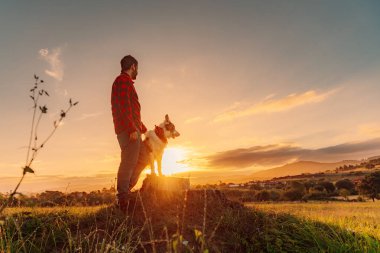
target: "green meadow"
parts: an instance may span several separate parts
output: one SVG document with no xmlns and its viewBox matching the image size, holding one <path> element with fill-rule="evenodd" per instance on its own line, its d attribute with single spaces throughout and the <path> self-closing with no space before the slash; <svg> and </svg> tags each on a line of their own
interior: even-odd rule
<svg viewBox="0 0 380 253">
<path fill-rule="evenodd" d="M 126 214 L 122 213 L 112 205 L 104 205 L 92 207 L 38 207 L 32 208 L 14 207 L 5 209 L 5 219 L 0 226 L 0 252 L 375 252 L 380 252 L 379 215 L 377 211 L 380 207 L 378 202 L 352 203 L 303 203 L 249 204 L 245 205 L 228 199 L 218 190 L 191 190 L 187 192 L 168 195 L 164 193 L 136 193 L 135 198 L 130 200 L 130 205 Z"/>
<path fill-rule="evenodd" d="M 318 222 L 322 222 L 331 226 L 336 226 L 342 229 L 366 236 L 367 237 L 373 237 L 380 241 L 380 201 L 373 202 L 321 202 L 299 203 L 292 202 L 284 203 L 253 203 L 246 205 L 260 211 L 273 213 L 277 215 L 288 214 L 307 220 Z"/>
</svg>

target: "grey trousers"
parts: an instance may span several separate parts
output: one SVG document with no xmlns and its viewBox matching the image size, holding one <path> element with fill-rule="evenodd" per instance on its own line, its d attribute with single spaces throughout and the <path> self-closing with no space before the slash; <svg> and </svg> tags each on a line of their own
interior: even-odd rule
<svg viewBox="0 0 380 253">
<path fill-rule="evenodd" d="M 137 140 L 130 140 L 129 135 L 126 131 L 124 131 L 117 135 L 118 142 L 121 149 L 121 160 L 118 171 L 117 180 L 117 196 L 119 200 L 127 197 L 129 192 L 129 185 L 131 177 L 137 164 L 138 159 L 141 145 L 141 135 L 139 134 Z"/>
<path fill-rule="evenodd" d="M 148 155 L 148 151 L 145 145 L 143 144 L 140 133 L 138 133 L 138 139 L 133 141 L 129 139 L 129 134 L 125 131 L 117 135 L 118 142 L 121 149 L 121 160 L 118 171 L 117 180 L 117 199 L 126 199 L 130 191 L 136 184 L 140 175 L 140 174 L 149 162 Z"/>
</svg>

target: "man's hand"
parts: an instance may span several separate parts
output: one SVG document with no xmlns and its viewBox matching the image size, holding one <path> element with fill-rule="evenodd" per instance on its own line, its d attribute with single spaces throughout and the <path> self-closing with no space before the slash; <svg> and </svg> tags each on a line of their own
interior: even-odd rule
<svg viewBox="0 0 380 253">
<path fill-rule="evenodd" d="M 130 135 L 130 140 L 134 141 L 137 140 L 138 136 L 138 132 L 136 130 L 134 133 L 133 131 Z"/>
</svg>

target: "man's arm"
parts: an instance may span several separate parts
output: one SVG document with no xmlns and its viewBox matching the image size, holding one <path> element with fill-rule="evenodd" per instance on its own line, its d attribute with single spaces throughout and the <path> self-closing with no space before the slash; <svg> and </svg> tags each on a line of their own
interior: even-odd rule
<svg viewBox="0 0 380 253">
<path fill-rule="evenodd" d="M 147 131 L 147 129 L 143 122 L 141 122 L 142 124 L 142 131 L 141 129 L 142 133 L 146 133 Z"/>
</svg>

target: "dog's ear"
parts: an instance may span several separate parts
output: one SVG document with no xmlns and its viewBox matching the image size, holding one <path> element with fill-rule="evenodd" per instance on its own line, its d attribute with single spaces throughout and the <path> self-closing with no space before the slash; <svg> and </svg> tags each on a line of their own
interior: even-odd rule
<svg viewBox="0 0 380 253">
<path fill-rule="evenodd" d="M 169 122 L 169 117 L 167 113 L 165 116 L 165 121 Z"/>
</svg>

